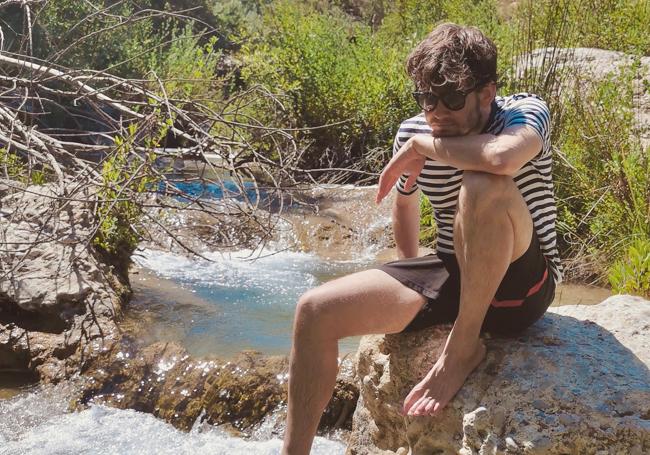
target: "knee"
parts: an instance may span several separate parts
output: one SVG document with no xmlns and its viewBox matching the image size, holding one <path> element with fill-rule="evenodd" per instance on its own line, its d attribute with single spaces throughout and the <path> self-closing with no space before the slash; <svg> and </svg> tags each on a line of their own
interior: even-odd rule
<svg viewBox="0 0 650 455">
<path fill-rule="evenodd" d="M 514 184 L 512 177 L 504 175 L 499 175 L 476 171 L 464 171 L 458 200 L 462 200 L 465 204 L 469 204 L 476 206 L 493 205 L 495 200 L 506 196 Z"/>
<path fill-rule="evenodd" d="M 310 333 L 317 326 L 318 322 L 323 320 L 323 315 L 325 304 L 316 287 L 302 294 L 298 301 L 295 314 L 295 319 L 294 330 L 297 334 L 302 333 L 307 329 Z"/>
</svg>

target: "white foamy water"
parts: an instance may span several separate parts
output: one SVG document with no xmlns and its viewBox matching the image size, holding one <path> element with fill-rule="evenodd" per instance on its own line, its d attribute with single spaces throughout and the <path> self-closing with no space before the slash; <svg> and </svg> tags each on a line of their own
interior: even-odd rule
<svg viewBox="0 0 650 455">
<path fill-rule="evenodd" d="M 221 429 L 203 424 L 187 433 L 181 431 L 149 414 L 131 410 L 123 410 L 92 404 L 89 409 L 71 413 L 66 412 L 67 402 L 66 394 L 59 389 L 41 389 L 31 392 L 27 392 L 7 400 L 0 400 L 0 455 L 24 455 L 129 454 L 192 454 L 271 455 L 280 453 L 283 441 L 278 438 L 263 440 L 246 440 L 230 436 Z M 311 454 L 324 455 L 344 454 L 345 446 L 341 443 L 316 436 Z"/>
<path fill-rule="evenodd" d="M 192 259 L 175 254 L 156 250 L 144 249 L 136 252 L 133 257 L 135 263 L 153 270 L 162 277 L 177 280 L 185 284 L 200 285 L 229 290 L 253 290 L 270 295 L 292 295 L 292 290 L 305 288 L 318 284 L 314 274 L 330 269 L 327 264 L 321 262 L 315 256 L 298 252 L 282 252 L 241 250 L 233 253 L 201 252 L 204 256 L 214 262 L 207 261 L 200 258 Z"/>
</svg>

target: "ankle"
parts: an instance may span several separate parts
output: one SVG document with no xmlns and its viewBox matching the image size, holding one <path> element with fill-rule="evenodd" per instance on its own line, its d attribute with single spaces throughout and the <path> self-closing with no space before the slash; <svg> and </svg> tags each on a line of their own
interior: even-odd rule
<svg viewBox="0 0 650 455">
<path fill-rule="evenodd" d="M 453 339 L 450 333 L 450 337 L 446 345 L 443 350 L 442 356 L 456 360 L 465 360 L 473 358 L 478 353 L 485 350 L 485 345 L 482 339 L 478 338 L 471 338 Z"/>
</svg>

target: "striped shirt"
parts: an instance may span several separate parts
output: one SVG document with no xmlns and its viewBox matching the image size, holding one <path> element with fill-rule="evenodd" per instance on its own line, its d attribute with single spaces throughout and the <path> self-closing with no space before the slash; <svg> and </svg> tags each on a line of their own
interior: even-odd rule
<svg viewBox="0 0 650 455">
<path fill-rule="evenodd" d="M 513 177 L 529 209 L 542 251 L 548 262 L 556 284 L 562 283 L 563 271 L 557 248 L 555 223 L 557 210 L 554 195 L 552 176 L 552 151 L 550 143 L 550 114 L 546 103 L 537 95 L 526 93 L 521 93 L 505 97 L 497 96 L 492 105 L 492 111 L 483 132 L 498 135 L 506 128 L 515 125 L 528 125 L 534 128 L 543 140 L 543 146 L 539 153 L 522 167 Z M 436 250 L 443 253 L 454 254 L 453 237 L 453 223 L 463 171 L 435 160 L 427 159 L 423 169 L 410 191 L 406 192 L 404 187 L 408 174 L 402 175 L 396 184 L 397 191 L 406 195 L 421 189 L 431 203 L 438 232 Z M 431 134 L 431 130 L 425 121 L 424 114 L 420 114 L 402 122 L 395 138 L 393 148 L 394 155 L 410 137 L 416 134 Z"/>
</svg>

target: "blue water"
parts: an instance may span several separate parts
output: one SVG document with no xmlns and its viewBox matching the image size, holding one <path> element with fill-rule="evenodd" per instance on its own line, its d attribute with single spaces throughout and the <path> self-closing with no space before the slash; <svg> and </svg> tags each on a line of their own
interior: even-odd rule
<svg viewBox="0 0 650 455">
<path fill-rule="evenodd" d="M 127 312 L 130 317 L 143 319 L 142 312 L 147 312 L 155 322 L 146 329 L 147 341 L 169 340 L 181 342 L 191 354 L 199 356 L 213 354 L 228 358 L 243 349 L 254 349 L 267 354 L 289 355 L 290 351 L 293 320 L 298 299 L 306 291 L 330 279 L 362 269 L 372 262 L 371 257 L 354 262 L 341 262 L 325 261 L 312 254 L 296 252 L 281 252 L 253 261 L 246 259 L 251 251 L 241 251 L 236 254 L 202 253 L 214 262 L 199 259 L 191 259 L 170 253 L 145 249 L 134 255 L 134 261 L 140 265 L 154 271 L 156 275 L 169 280 L 183 292 L 147 290 L 137 292 Z M 339 341 L 340 353 L 356 351 L 360 336 Z M 134 287 L 138 289 L 138 282 L 134 281 Z"/>
<path fill-rule="evenodd" d="M 190 201 L 190 198 L 221 199 L 226 198 L 230 198 L 241 201 L 247 199 L 252 203 L 258 203 L 258 192 L 260 199 L 259 203 L 266 204 L 270 203 L 272 199 L 268 192 L 263 188 L 258 187 L 256 192 L 256 185 L 252 182 L 248 181 L 244 181 L 242 190 L 234 181 L 227 179 L 223 179 L 220 184 L 200 181 L 188 181 L 176 180 L 169 178 L 168 182 L 181 191 L 190 197 L 175 196 L 174 199 L 183 202 Z M 157 191 L 162 194 L 173 191 L 173 188 L 168 188 L 167 182 L 159 182 Z"/>
</svg>

